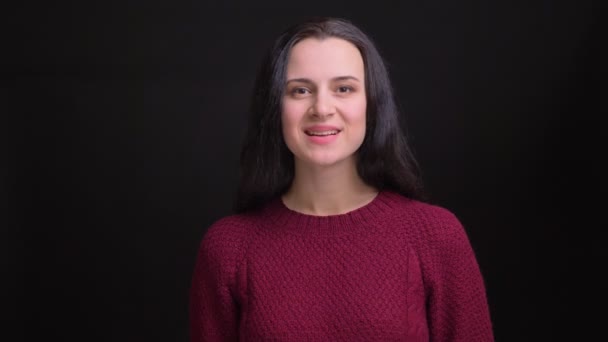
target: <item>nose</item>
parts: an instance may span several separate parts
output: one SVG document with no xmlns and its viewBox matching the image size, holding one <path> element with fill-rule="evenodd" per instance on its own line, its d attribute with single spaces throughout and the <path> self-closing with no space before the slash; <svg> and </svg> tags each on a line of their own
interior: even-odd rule
<svg viewBox="0 0 608 342">
<path fill-rule="evenodd" d="M 318 92 L 315 97 L 315 101 L 311 107 L 311 111 L 313 116 L 322 117 L 333 115 L 335 112 L 335 105 L 331 96 L 332 95 L 325 92 Z"/>
</svg>

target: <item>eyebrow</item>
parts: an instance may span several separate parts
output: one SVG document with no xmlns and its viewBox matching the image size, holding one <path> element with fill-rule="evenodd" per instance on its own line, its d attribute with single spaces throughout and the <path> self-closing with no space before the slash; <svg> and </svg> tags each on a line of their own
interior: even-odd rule
<svg viewBox="0 0 608 342">
<path fill-rule="evenodd" d="M 331 79 L 331 81 L 338 81 L 353 80 L 359 82 L 361 81 L 357 78 L 353 76 L 339 76 Z M 306 78 L 294 78 L 296 79 L 291 79 L 286 82 L 286 84 L 290 83 L 291 82 L 298 82 L 311 84 L 315 83 L 311 80 Z"/>
</svg>

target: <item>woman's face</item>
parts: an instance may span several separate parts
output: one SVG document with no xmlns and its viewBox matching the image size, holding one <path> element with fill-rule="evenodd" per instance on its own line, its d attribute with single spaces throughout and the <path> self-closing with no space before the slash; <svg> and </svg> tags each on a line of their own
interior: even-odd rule
<svg viewBox="0 0 608 342">
<path fill-rule="evenodd" d="M 321 40 L 314 38 L 307 38 L 297 43 L 291 50 L 288 62 L 285 94 L 282 103 L 282 129 L 285 142 L 295 157 L 296 162 L 322 166 L 328 166 L 344 162 L 354 162 L 355 154 L 364 140 L 366 128 L 366 98 L 363 59 L 358 49 L 350 42 L 337 38 L 328 38 Z"/>
</svg>

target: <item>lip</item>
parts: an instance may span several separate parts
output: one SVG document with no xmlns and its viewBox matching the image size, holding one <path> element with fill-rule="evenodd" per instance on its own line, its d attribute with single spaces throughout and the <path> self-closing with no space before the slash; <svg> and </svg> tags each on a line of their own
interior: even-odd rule
<svg viewBox="0 0 608 342">
<path fill-rule="evenodd" d="M 309 141 L 314 144 L 319 145 L 324 145 L 329 144 L 335 141 L 341 132 L 341 129 L 335 126 L 327 125 L 315 125 L 309 126 L 304 128 L 304 132 Z M 325 135 L 308 135 L 306 132 L 309 131 L 314 131 L 318 132 L 331 131 L 337 131 L 337 134 Z"/>
<path fill-rule="evenodd" d="M 316 132 L 325 131 L 338 131 L 338 133 L 342 130 L 338 128 L 339 127 L 328 125 L 312 125 L 314 126 L 309 126 L 304 128 L 304 131 L 318 131 Z"/>
</svg>

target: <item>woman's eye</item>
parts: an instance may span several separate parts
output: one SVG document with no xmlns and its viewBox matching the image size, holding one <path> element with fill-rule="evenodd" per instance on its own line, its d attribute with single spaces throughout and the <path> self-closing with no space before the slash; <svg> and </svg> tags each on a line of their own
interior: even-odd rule
<svg viewBox="0 0 608 342">
<path fill-rule="evenodd" d="M 353 90 L 353 88 L 348 86 L 342 86 L 338 88 L 338 92 L 343 93 L 352 92 Z"/>
<path fill-rule="evenodd" d="M 290 92 L 294 95 L 304 95 L 308 93 L 309 92 L 308 89 L 304 88 L 295 88 Z"/>
</svg>

